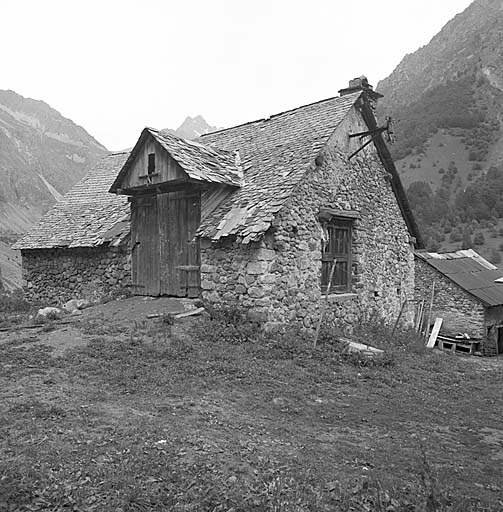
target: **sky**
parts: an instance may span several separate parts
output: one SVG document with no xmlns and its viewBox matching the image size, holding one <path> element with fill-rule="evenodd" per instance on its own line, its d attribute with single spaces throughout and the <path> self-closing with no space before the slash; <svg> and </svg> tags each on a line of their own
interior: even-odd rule
<svg viewBox="0 0 503 512">
<path fill-rule="evenodd" d="M 42 100 L 84 128 L 111 151 L 133 146 L 144 126 L 177 128 L 187 116 L 202 115 L 211 126 L 227 127 L 257 119 L 336 95 L 354 77 L 365 75 L 374 86 L 390 74 L 405 55 L 426 44 L 452 18 L 467 7 L 473 0 L 190 0 L 0 0 L 0 89 L 10 89 L 26 97 Z"/>
</svg>

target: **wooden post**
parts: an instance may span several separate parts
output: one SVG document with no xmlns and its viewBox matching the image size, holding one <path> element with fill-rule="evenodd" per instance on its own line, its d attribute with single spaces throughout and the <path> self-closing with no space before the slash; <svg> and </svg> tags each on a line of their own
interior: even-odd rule
<svg viewBox="0 0 503 512">
<path fill-rule="evenodd" d="M 397 327 L 402 316 L 406 305 L 408 301 L 407 297 L 402 304 L 401 307 L 399 314 L 393 328 L 392 332 L 392 336 L 394 335 Z"/>
<path fill-rule="evenodd" d="M 316 348 L 317 341 L 321 327 L 321 324 L 327 307 L 328 301 L 328 297 L 330 290 L 332 282 L 334 272 L 336 265 L 336 259 L 334 259 L 330 273 L 329 278 L 328 284 L 325 296 L 325 302 L 320 305 L 320 315 L 316 330 L 313 344 L 313 348 Z"/>
<path fill-rule="evenodd" d="M 427 323 L 425 331 L 425 338 L 428 338 L 429 334 L 431 318 L 432 311 L 434 300 L 435 286 L 436 282 L 434 281 L 433 281 L 431 298 L 428 315 L 427 319 Z"/>
<path fill-rule="evenodd" d="M 416 323 L 415 324 L 415 328 L 416 332 L 420 332 L 423 315 L 425 301 L 424 297 L 423 299 L 419 305 L 417 313 Z"/>
</svg>

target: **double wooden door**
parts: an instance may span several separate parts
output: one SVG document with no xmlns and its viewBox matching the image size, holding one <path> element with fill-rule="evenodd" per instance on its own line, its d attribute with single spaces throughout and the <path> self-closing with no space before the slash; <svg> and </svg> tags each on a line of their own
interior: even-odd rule
<svg viewBox="0 0 503 512">
<path fill-rule="evenodd" d="M 181 297 L 198 297 L 200 289 L 200 255 L 198 242 L 194 237 L 200 222 L 200 194 L 181 191 L 133 198 L 131 208 L 132 279 L 133 293 L 137 295 L 148 295 L 152 296 L 167 295 Z"/>
</svg>

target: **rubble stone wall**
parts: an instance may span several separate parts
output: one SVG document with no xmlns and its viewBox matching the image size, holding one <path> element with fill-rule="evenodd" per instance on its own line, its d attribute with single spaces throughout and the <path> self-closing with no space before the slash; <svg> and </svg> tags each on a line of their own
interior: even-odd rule
<svg viewBox="0 0 503 512">
<path fill-rule="evenodd" d="M 428 310 L 431 300 L 433 283 L 435 283 L 435 290 L 430 324 L 438 317 L 443 319 L 441 331 L 447 334 L 454 335 L 461 333 L 466 333 L 472 337 L 481 339 L 485 346 L 484 350 L 490 349 L 486 339 L 486 328 L 485 309 L 482 303 L 421 259 L 416 257 L 415 303 L 419 304 L 423 299 Z"/>
<path fill-rule="evenodd" d="M 126 246 L 114 248 L 87 248 L 22 250 L 22 259 L 24 286 L 25 294 L 28 300 L 40 302 L 46 305 L 60 305 L 72 298 L 82 298 L 92 300 L 98 300 L 104 296 L 112 294 L 129 293 L 130 289 L 128 286 L 131 282 L 131 268 Z"/>
<path fill-rule="evenodd" d="M 410 323 L 413 317 L 414 271 L 413 251 L 407 227 L 401 213 L 388 176 L 372 144 L 348 162 L 348 155 L 359 147 L 359 142 L 347 137 L 348 133 L 364 130 L 364 126 L 355 112 L 344 121 L 323 152 L 290 197 L 261 241 L 251 245 L 241 245 L 234 240 L 201 245 L 203 301 L 245 307 L 253 319 L 266 323 L 266 327 L 287 322 L 300 324 L 309 329 L 314 329 L 319 318 L 322 295 L 321 288 L 322 226 L 319 215 L 322 208 L 358 212 L 359 218 L 354 219 L 352 235 L 352 284 L 350 293 L 330 295 L 325 323 L 332 323 L 350 329 L 358 322 L 374 319 L 394 323 L 406 298 L 408 300 L 402 318 Z"/>
</svg>

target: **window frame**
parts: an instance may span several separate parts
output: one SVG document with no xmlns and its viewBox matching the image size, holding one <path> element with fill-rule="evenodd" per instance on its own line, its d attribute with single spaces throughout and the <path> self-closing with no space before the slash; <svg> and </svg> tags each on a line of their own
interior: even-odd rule
<svg viewBox="0 0 503 512">
<path fill-rule="evenodd" d="M 345 216 L 331 216 L 322 219 L 322 228 L 325 235 L 322 246 L 321 271 L 320 281 L 322 293 L 327 293 L 332 263 L 335 259 L 336 266 L 332 280 L 332 284 L 328 294 L 350 293 L 352 289 L 352 271 L 353 219 Z M 338 243 L 344 243 L 344 236 L 337 241 L 336 231 L 346 232 L 346 251 L 340 252 L 336 247 Z M 337 276 L 345 276 L 345 283 L 337 284 Z M 345 266 L 347 268 L 339 273 L 338 268 Z"/>
</svg>

